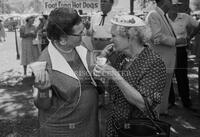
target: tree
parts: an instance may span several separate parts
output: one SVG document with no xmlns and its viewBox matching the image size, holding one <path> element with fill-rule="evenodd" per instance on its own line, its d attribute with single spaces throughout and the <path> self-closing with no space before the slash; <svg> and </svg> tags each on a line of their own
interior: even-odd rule
<svg viewBox="0 0 200 137">
<path fill-rule="evenodd" d="M 28 8 L 28 9 L 32 9 L 33 8 L 35 12 L 37 12 L 38 13 L 42 11 L 42 2 L 39 0 L 33 0 L 29 3 Z"/>
</svg>

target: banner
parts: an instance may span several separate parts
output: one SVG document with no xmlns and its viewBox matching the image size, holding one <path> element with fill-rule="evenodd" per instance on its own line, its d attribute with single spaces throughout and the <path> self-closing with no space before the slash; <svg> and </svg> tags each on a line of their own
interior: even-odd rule
<svg viewBox="0 0 200 137">
<path fill-rule="evenodd" d="M 59 7 L 64 7 L 73 8 L 77 10 L 90 11 L 95 11 L 100 10 L 100 0 L 43 0 L 43 11 L 44 13 L 48 13 L 53 9 Z"/>
</svg>

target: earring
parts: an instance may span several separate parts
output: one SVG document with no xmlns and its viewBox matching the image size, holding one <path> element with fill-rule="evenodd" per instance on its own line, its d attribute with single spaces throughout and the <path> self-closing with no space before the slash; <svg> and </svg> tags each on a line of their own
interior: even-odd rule
<svg viewBox="0 0 200 137">
<path fill-rule="evenodd" d="M 59 41 L 60 45 L 64 46 L 65 45 L 67 44 L 67 41 L 63 39 Z"/>
</svg>

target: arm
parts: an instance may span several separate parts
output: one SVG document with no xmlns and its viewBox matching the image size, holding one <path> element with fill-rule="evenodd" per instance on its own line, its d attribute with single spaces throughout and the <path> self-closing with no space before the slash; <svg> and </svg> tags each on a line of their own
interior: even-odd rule
<svg viewBox="0 0 200 137">
<path fill-rule="evenodd" d="M 145 71 L 143 75 L 142 75 L 138 85 L 135 87 L 134 87 L 125 80 L 114 68 L 108 65 L 100 66 L 96 66 L 94 70 L 94 75 L 99 76 L 103 76 L 112 79 L 117 85 L 119 87 L 126 98 L 130 103 L 135 105 L 139 108 L 143 110 L 145 110 L 145 104 L 143 98 L 143 96 L 148 98 L 152 107 L 153 108 L 154 108 L 160 103 L 161 99 L 161 92 L 162 92 L 165 85 L 166 75 L 166 71 L 164 63 L 160 60 L 161 61 L 157 60 L 154 62 L 149 66 L 150 67 L 144 70 Z"/>
<path fill-rule="evenodd" d="M 115 77 L 114 80 L 115 82 L 119 88 L 120 88 L 124 95 L 127 100 L 132 104 L 133 104 L 142 110 L 145 110 L 145 105 L 144 100 L 142 96 L 138 91 L 139 90 L 137 90 L 125 80 L 122 76 L 118 74 L 119 75 L 117 79 Z"/>
<path fill-rule="evenodd" d="M 189 15 L 187 15 L 188 17 L 188 22 L 189 20 L 188 26 L 196 27 L 194 28 L 196 29 L 193 29 L 192 33 L 191 33 L 189 37 L 188 35 L 188 41 L 190 41 L 200 30 L 200 23 Z"/>
<path fill-rule="evenodd" d="M 27 33 L 26 35 L 25 30 L 25 26 L 22 26 L 20 29 L 20 37 L 23 38 L 31 37 L 35 38 L 36 37 L 36 33 Z"/>
<path fill-rule="evenodd" d="M 149 25 L 150 25 L 152 32 L 152 37 L 154 44 L 161 45 L 169 46 L 171 47 L 175 46 L 176 42 L 176 40 L 173 36 L 169 36 L 165 34 L 162 32 L 161 23 L 157 16 L 155 14 L 151 13 L 147 18 L 147 20 L 146 20 Z"/>
<path fill-rule="evenodd" d="M 106 64 L 107 65 L 101 66 L 95 66 L 94 71 L 93 69 L 93 74 L 97 77 L 101 77 L 99 76 L 105 77 L 109 79 L 112 79 L 117 85 L 121 90 L 123 93 L 125 97 L 130 103 L 135 105 L 142 110 L 146 109 L 145 108 L 145 105 L 142 95 L 131 85 L 122 77 L 116 69 L 111 66 Z"/>
<path fill-rule="evenodd" d="M 144 102 L 143 97 L 147 97 L 148 100 L 153 109 L 154 109 L 161 100 L 161 93 L 164 87 L 166 78 L 165 66 L 164 65 L 161 61 L 157 61 L 159 62 L 156 62 L 149 67 L 143 75 L 137 87 L 137 89 L 133 87 L 125 81 L 123 80 L 116 82 L 119 87 L 127 99 L 130 103 L 134 103 L 139 108 L 144 110 L 145 106 Z"/>
</svg>

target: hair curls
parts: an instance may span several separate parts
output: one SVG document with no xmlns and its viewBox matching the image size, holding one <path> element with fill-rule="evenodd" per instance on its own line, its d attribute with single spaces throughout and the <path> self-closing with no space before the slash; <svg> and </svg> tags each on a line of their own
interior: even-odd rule
<svg viewBox="0 0 200 137">
<path fill-rule="evenodd" d="M 151 40 L 152 33 L 150 27 L 148 25 L 144 26 L 138 26 L 130 27 L 118 26 L 117 24 L 117 31 L 120 36 L 129 38 L 130 39 L 137 39 L 139 43 L 144 44 L 149 43 L 150 38 Z"/>
<path fill-rule="evenodd" d="M 62 7 L 60 8 L 56 8 L 53 10 L 51 12 L 48 18 L 47 31 L 47 35 L 50 40 L 60 40 L 60 37 L 64 35 L 67 35 L 73 33 L 73 26 L 78 24 L 81 23 L 81 18 L 78 14 L 77 11 L 71 8 L 66 8 Z"/>
</svg>

